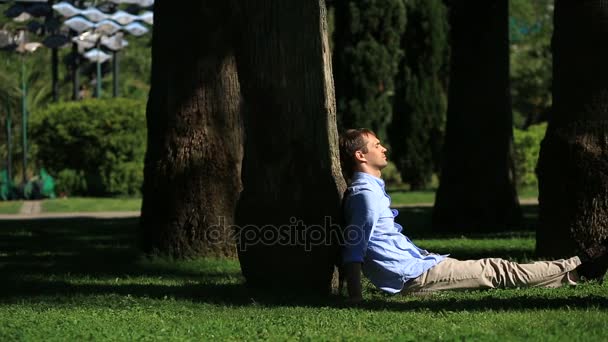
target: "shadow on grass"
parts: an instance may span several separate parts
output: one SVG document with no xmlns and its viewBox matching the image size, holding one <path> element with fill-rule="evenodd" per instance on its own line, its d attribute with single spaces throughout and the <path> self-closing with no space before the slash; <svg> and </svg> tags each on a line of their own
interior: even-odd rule
<svg viewBox="0 0 608 342">
<path fill-rule="evenodd" d="M 189 278 L 202 275 L 194 270 L 166 267 L 166 264 L 142 263 L 142 255 L 137 249 L 136 231 L 139 218 L 98 219 L 90 218 L 71 218 L 65 219 L 16 220 L 0 220 L 0 275 L 11 278 L 33 275 L 39 277 L 65 275 L 83 275 L 96 277 L 159 276 L 174 279 Z M 225 273 L 218 273 L 214 276 L 225 276 Z M 205 274 L 207 278 L 214 274 Z"/>
<path fill-rule="evenodd" d="M 17 303 L 28 298 L 53 303 L 69 302 L 73 296 L 86 296 L 113 295 L 157 299 L 174 298 L 195 302 L 234 306 L 247 306 L 256 304 L 267 306 L 293 306 L 347 308 L 343 300 L 337 296 L 325 297 L 302 297 L 297 294 L 285 295 L 251 293 L 244 285 L 237 268 L 231 270 L 221 266 L 202 269 L 181 267 L 176 263 L 142 263 L 140 254 L 135 247 L 138 219 L 98 219 L 80 218 L 25 221 L 0 221 L 0 302 Z M 437 298 L 400 302 L 378 296 L 358 307 L 369 310 L 419 311 L 474 310 L 509 310 L 568 307 L 573 308 L 599 307 L 608 309 L 608 298 L 594 295 L 565 297 L 532 296 L 528 293 L 510 298 L 497 298 L 491 295 L 460 299 L 448 298 Z M 103 297 L 93 301 L 102 306 L 111 300 Z M 129 281 L 130 277 L 144 277 L 136 279 Z"/>
</svg>

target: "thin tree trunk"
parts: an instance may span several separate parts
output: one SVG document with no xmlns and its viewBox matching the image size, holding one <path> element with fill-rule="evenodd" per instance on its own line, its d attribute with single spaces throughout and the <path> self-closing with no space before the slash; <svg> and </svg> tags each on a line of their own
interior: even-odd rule
<svg viewBox="0 0 608 342">
<path fill-rule="evenodd" d="M 509 81 L 508 0 L 471 0 L 467 1 L 451 1 L 450 16 L 452 49 L 446 136 L 441 177 L 433 214 L 433 224 L 436 228 L 452 230 L 484 230 L 512 225 L 519 222 L 521 214 L 514 183 L 512 156 L 512 118 Z"/>
<path fill-rule="evenodd" d="M 239 174 L 242 157 L 242 125 L 240 117 L 240 90 L 233 51 L 235 26 L 229 4 L 224 2 L 185 3 L 177 6 L 166 0 L 157 0 L 155 4 L 155 20 L 152 53 L 152 83 L 147 112 L 148 134 L 148 147 L 145 160 L 141 233 L 144 251 L 157 251 L 179 257 L 199 255 L 229 256 L 236 254 L 230 227 L 241 186 Z"/>
<path fill-rule="evenodd" d="M 608 36 L 608 1 L 603 0 L 573 1 L 555 0 L 553 54 L 553 107 L 546 135 L 542 142 L 537 170 L 539 181 L 539 209 L 540 223 L 537 230 L 537 255 L 553 257 L 570 256 L 608 238 L 608 72 L 605 67 L 608 56 L 608 48 L 605 43 Z"/>
<path fill-rule="evenodd" d="M 334 91 L 327 34 L 325 1 L 256 0 L 245 2 L 243 12 L 247 14 L 241 48 L 238 54 L 239 75 L 246 108 L 245 130 L 246 138 L 242 177 L 244 189 L 237 207 L 238 243 L 241 268 L 249 286 L 256 288 L 286 290 L 309 290 L 315 292 L 325 292 L 329 290 L 337 249 L 337 239 L 330 240 L 330 232 L 338 233 L 341 196 L 345 188 L 339 166 Z"/>
</svg>

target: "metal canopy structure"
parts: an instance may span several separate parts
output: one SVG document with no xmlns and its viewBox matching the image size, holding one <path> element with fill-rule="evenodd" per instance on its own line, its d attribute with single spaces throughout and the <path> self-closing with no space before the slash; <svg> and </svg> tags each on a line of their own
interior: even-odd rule
<svg viewBox="0 0 608 342">
<path fill-rule="evenodd" d="M 44 46 L 52 49 L 53 97 L 57 101 L 58 49 L 72 42 L 74 52 L 83 54 L 85 58 L 97 64 L 97 97 L 101 95 L 101 64 L 113 58 L 113 70 L 114 96 L 118 95 L 118 52 L 129 44 L 123 37 L 124 33 L 139 36 L 150 32 L 146 25 L 153 25 L 153 13 L 149 10 L 155 0 L 111 0 L 97 6 L 81 6 L 85 2 L 79 0 L 63 1 L 58 3 L 54 0 L 0 0 L 0 3 L 8 3 L 12 4 L 3 14 L 20 24 L 21 28 L 15 31 L 0 29 L 0 49 L 15 51 L 23 55 L 34 52 Z M 27 101 L 26 66 L 22 57 L 21 75 L 23 156 L 23 183 L 27 182 L 26 174 L 28 153 L 27 130 Z M 78 63 L 75 62 L 73 71 L 74 83 L 73 99 L 78 99 Z M 7 136 L 9 149 L 8 154 L 8 177 L 12 180 L 11 139 L 10 132 Z M 40 37 L 41 42 L 28 41 L 28 31 Z M 7 113 L 7 131 L 11 131 L 11 116 Z M 119 8 L 124 4 L 130 5 L 124 11 Z"/>
</svg>

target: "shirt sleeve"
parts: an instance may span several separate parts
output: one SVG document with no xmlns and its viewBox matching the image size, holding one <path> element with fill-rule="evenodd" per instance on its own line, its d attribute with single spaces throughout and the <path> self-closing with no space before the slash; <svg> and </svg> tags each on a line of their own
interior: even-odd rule
<svg viewBox="0 0 608 342">
<path fill-rule="evenodd" d="M 351 195 L 346 199 L 345 210 L 346 227 L 344 231 L 344 245 L 342 251 L 342 259 L 343 263 L 363 262 L 369 239 L 375 226 L 379 219 L 379 212 L 375 207 L 375 203 L 373 193 L 371 190 L 364 189 Z"/>
</svg>

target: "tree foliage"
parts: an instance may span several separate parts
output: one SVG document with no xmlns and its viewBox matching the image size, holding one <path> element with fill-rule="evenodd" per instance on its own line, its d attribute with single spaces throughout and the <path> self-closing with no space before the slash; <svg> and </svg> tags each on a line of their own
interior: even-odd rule
<svg viewBox="0 0 608 342">
<path fill-rule="evenodd" d="M 402 179 L 411 185 L 411 189 L 421 189 L 427 186 L 434 171 L 438 169 L 444 130 L 447 100 L 446 79 L 448 45 L 447 36 L 448 32 L 447 11 L 441 0 L 410 0 L 407 6 L 407 28 L 401 39 L 401 49 L 405 51 L 405 55 L 400 64 L 399 73 L 396 78 L 393 116 L 389 131 L 392 158 L 401 173 Z"/>
<path fill-rule="evenodd" d="M 404 0 L 385 0 L 351 1 L 344 0 L 335 2 L 334 61 L 333 59 L 338 115 L 338 124 L 340 128 L 365 127 L 372 129 L 382 138 L 386 138 L 386 129 L 391 120 L 392 112 L 391 98 L 394 93 L 394 81 L 403 52 L 400 41 L 405 28 L 406 14 Z"/>
<path fill-rule="evenodd" d="M 519 128 L 525 128 L 538 122 L 547 120 L 547 116 L 552 104 L 551 94 L 552 72 L 551 36 L 553 29 L 552 17 L 554 0 L 509 0 L 510 21 L 509 25 L 511 66 L 511 92 L 515 126 Z"/>
</svg>

